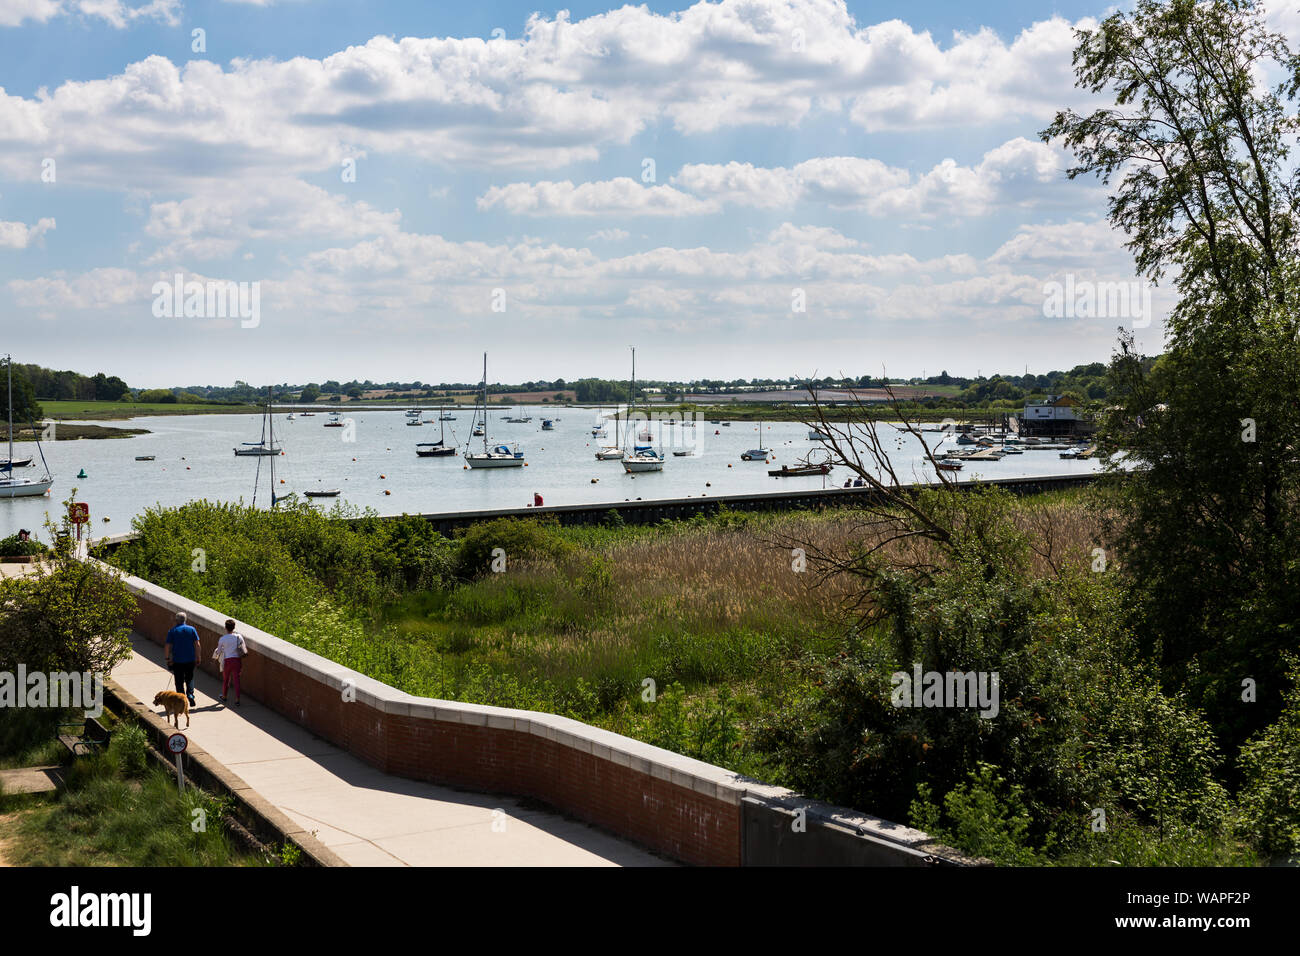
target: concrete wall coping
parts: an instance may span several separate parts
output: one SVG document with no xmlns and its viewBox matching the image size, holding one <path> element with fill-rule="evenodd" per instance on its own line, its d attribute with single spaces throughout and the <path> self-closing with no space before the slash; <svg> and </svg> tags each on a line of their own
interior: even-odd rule
<svg viewBox="0 0 1300 956">
<path fill-rule="evenodd" d="M 356 701 L 384 713 L 520 731 L 622 765 L 737 806 L 752 786 L 750 782 L 731 771 L 568 718 L 539 712 L 414 696 L 240 621 L 237 631 L 243 635 L 251 653 L 263 655 L 341 692 L 347 679 L 353 683 Z M 223 634 L 226 615 L 146 580 L 121 571 L 95 559 L 89 560 L 119 576 L 133 592 L 146 596 L 152 603 L 174 612 L 185 612 L 190 623 Z"/>
<path fill-rule="evenodd" d="M 345 681 L 350 680 L 355 688 L 355 700 L 386 714 L 513 730 L 549 740 L 732 805 L 748 800 L 793 811 L 802 807 L 808 816 L 916 852 L 928 852 L 966 862 L 963 856 L 939 844 L 922 831 L 850 809 L 814 800 L 789 789 L 755 780 L 713 765 L 566 717 L 539 712 L 415 696 L 374 679 L 254 627 L 242 624 L 238 628 L 252 653 L 261 654 L 341 692 Z M 228 616 L 146 580 L 128 574 L 94 559 L 87 560 L 121 577 L 128 588 L 170 611 L 185 611 L 189 621 L 221 634 Z"/>
</svg>

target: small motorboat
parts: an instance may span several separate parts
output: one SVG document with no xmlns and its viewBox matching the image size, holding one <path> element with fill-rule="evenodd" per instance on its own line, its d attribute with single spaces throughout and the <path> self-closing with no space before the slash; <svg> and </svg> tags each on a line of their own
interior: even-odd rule
<svg viewBox="0 0 1300 956">
<path fill-rule="evenodd" d="M 19 467 L 27 467 L 32 465 L 33 459 L 31 458 L 22 459 L 8 460 L 0 462 L 0 471 L 5 471 Z"/>
<path fill-rule="evenodd" d="M 549 431 L 554 430 L 554 424 L 553 420 L 549 419 L 543 419 L 541 429 L 545 431 Z"/>
<path fill-rule="evenodd" d="M 405 424 L 408 426 L 412 426 L 423 427 L 423 421 L 419 418 L 412 418 L 407 420 Z"/>
<path fill-rule="evenodd" d="M 771 450 L 759 448 L 760 449 L 750 449 L 742 453 L 741 460 L 746 461 L 766 461 L 772 454 Z"/>
<path fill-rule="evenodd" d="M 950 459 L 946 459 L 935 462 L 936 469 L 943 471 L 961 471 L 963 466 L 961 461 Z"/>
<path fill-rule="evenodd" d="M 792 467 L 784 464 L 780 469 L 769 470 L 768 475 L 774 477 L 805 476 L 827 475 L 831 469 L 828 463 Z"/>
<path fill-rule="evenodd" d="M 322 489 L 320 490 L 311 490 L 302 492 L 305 497 L 314 498 L 331 498 L 339 496 L 342 490 L 338 489 Z"/>
<path fill-rule="evenodd" d="M 676 457 L 688 457 L 694 455 L 694 449 L 688 449 L 682 450 L 673 451 L 673 455 Z"/>
<path fill-rule="evenodd" d="M 154 461 L 156 456 L 152 455 L 145 456 L 135 456 L 135 461 Z"/>
</svg>

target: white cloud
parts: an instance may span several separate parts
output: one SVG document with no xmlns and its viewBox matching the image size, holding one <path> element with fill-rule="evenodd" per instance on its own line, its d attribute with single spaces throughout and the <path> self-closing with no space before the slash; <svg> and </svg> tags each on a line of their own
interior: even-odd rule
<svg viewBox="0 0 1300 956">
<path fill-rule="evenodd" d="M 848 156 L 820 157 L 789 167 L 763 168 L 736 162 L 720 165 L 695 164 L 684 166 L 670 182 L 700 197 L 734 205 L 768 208 L 790 207 L 802 202 L 820 202 L 835 208 L 859 209 L 874 217 L 901 217 L 972 216 L 986 214 L 1006 206 L 1025 206 L 1079 196 L 1079 192 L 1064 193 L 1064 161 L 1058 149 L 1017 137 L 986 153 L 978 164 L 969 168 L 947 158 L 914 180 L 906 170 L 890 167 L 877 160 Z"/>
<path fill-rule="evenodd" d="M 628 231 L 616 228 L 600 229 L 586 237 L 588 241 L 593 240 L 611 242 L 623 241 L 631 236 Z"/>
<path fill-rule="evenodd" d="M 946 46 L 896 20 L 860 29 L 841 0 L 721 0 L 665 15 L 629 6 L 573 22 L 564 11 L 551 20 L 534 14 L 519 39 L 380 37 L 320 59 L 234 60 L 225 67 L 203 59 L 179 66 L 158 55 L 129 65 L 116 77 L 67 83 L 34 99 L 0 93 L 0 164 L 18 178 L 32 178 L 35 158 L 50 155 L 69 160 L 64 175 L 77 181 L 148 190 L 166 189 L 181 180 L 297 174 L 336 169 L 341 158 L 370 151 L 400 155 L 456 168 L 558 165 L 591 161 L 651 126 L 667 123 L 692 136 L 745 125 L 789 127 L 812 115 L 845 116 L 866 129 L 898 130 L 1048 120 L 1057 107 L 1076 101 L 1069 64 L 1071 25 L 1059 17 L 1033 25 L 1006 44 L 990 31 L 954 36 Z M 166 0 L 131 9 L 110 0 L 92 0 L 104 18 L 119 18 L 172 9 Z M 801 50 L 791 42 L 795 30 L 804 31 Z"/>
<path fill-rule="evenodd" d="M 233 194 L 229 190 L 209 191 L 181 200 L 152 204 L 144 233 L 167 243 L 145 260 L 149 264 L 173 264 L 182 259 L 206 260 L 224 258 L 237 252 L 246 241 L 270 238 L 279 241 L 300 238 L 337 241 L 396 231 L 399 227 L 401 212 L 384 213 L 363 202 L 352 202 L 318 187 L 296 180 L 253 184 Z"/>
<path fill-rule="evenodd" d="M 546 216 L 591 216 L 598 215 L 665 216 L 695 215 L 717 211 L 720 207 L 715 203 L 698 199 L 666 185 L 646 185 L 626 177 L 576 185 L 571 182 L 514 183 L 501 187 L 491 187 L 477 202 L 479 210 L 488 210 L 499 207 L 510 213 Z"/>
<path fill-rule="evenodd" d="M 157 19 L 171 26 L 179 24 L 180 0 L 155 0 L 142 6 L 131 6 L 119 0 L 0 0 L 0 27 L 18 26 L 29 20 L 38 24 L 47 22 L 57 16 L 80 15 L 87 18 L 102 20 L 117 29 L 123 29 L 136 19 Z"/>
<path fill-rule="evenodd" d="M 35 226 L 28 227 L 25 223 L 0 221 L 0 249 L 24 249 L 35 243 L 39 243 L 45 233 L 55 228 L 56 224 L 54 218 L 41 218 Z"/>
</svg>

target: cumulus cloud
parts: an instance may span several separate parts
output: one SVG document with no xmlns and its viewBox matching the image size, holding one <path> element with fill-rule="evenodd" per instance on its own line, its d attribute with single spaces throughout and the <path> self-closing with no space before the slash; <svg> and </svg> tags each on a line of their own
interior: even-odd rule
<svg viewBox="0 0 1300 956">
<path fill-rule="evenodd" d="M 166 264 L 185 259 L 218 259 L 235 254 L 247 241 L 270 238 L 278 241 L 305 238 L 334 242 L 398 230 L 401 212 L 382 212 L 363 202 L 352 202 L 318 187 L 296 180 L 282 182 L 254 183 L 234 194 L 228 190 L 201 193 L 182 200 L 152 204 L 144 233 L 165 243 L 144 261 Z"/>
<path fill-rule="evenodd" d="M 117 29 L 123 29 L 136 19 L 157 19 L 173 27 L 179 23 L 180 0 L 156 0 L 140 6 L 132 6 L 119 0 L 0 0 L 0 27 L 16 27 L 27 21 L 42 24 L 58 16 L 79 15 L 90 20 L 101 20 Z"/>
<path fill-rule="evenodd" d="M 743 163 L 685 165 L 670 182 L 694 194 L 732 205 L 766 208 L 789 207 L 801 202 L 822 202 L 832 207 L 860 210 L 877 217 L 920 217 L 982 215 L 1010 205 L 1025 206 L 1061 198 L 1064 161 L 1058 149 L 1017 137 L 986 153 L 978 164 L 965 167 L 948 158 L 915 179 L 905 170 L 888 166 L 875 159 L 845 156 L 815 158 L 790 167 L 763 168 Z"/>
<path fill-rule="evenodd" d="M 1064 188 L 1064 158 L 1057 148 L 1017 137 L 987 152 L 976 166 L 963 166 L 948 158 L 914 179 L 907 170 L 891 167 L 875 159 L 846 156 L 818 157 L 790 167 L 757 167 L 750 163 L 687 164 L 671 180 L 671 185 L 644 185 L 628 178 L 583 183 L 561 182 L 517 183 L 491 188 L 477 201 L 480 209 L 502 209 L 513 214 L 583 216 L 605 215 L 686 216 L 714 213 L 728 205 L 765 209 L 791 208 L 801 203 L 821 203 L 833 208 L 858 210 L 875 217 L 926 219 L 940 217 L 985 215 L 1000 210 L 1088 197 L 1087 187 Z"/>
<path fill-rule="evenodd" d="M 668 216 L 695 215 L 717 211 L 720 207 L 715 202 L 702 200 L 683 193 L 667 185 L 646 185 L 626 177 L 576 185 L 571 182 L 514 183 L 500 187 L 491 187 L 478 201 L 478 209 L 489 210 L 499 207 L 513 214 L 581 216 L 611 215 L 646 216 Z"/>
<path fill-rule="evenodd" d="M 1075 96 L 1069 67 L 1072 24 L 1058 17 L 1032 25 L 1007 43 L 990 31 L 955 35 L 946 44 L 897 20 L 861 29 L 840 0 L 720 0 L 666 15 L 630 6 L 574 21 L 565 13 L 531 16 L 521 37 L 513 39 L 380 37 L 320 59 L 199 61 L 178 65 L 159 55 L 129 65 L 115 77 L 67 83 L 32 98 L 0 93 L 0 161 L 11 175 L 31 178 L 34 156 L 69 158 L 67 175 L 92 183 L 156 190 L 183 180 L 266 174 L 296 175 L 336 168 L 342 158 L 371 151 L 403 155 L 455 168 L 561 165 L 595 160 L 606 150 L 661 122 L 693 136 L 738 126 L 792 126 L 811 116 L 840 116 L 870 130 L 899 130 L 1045 119 Z M 107 16 L 128 17 L 171 8 L 164 0 L 136 9 L 96 0 Z"/>
<path fill-rule="evenodd" d="M 0 221 L 0 249 L 24 249 L 39 242 L 45 233 L 55 228 L 56 224 L 54 218 L 41 218 L 35 226 L 29 226 L 21 222 L 10 222 Z"/>
</svg>

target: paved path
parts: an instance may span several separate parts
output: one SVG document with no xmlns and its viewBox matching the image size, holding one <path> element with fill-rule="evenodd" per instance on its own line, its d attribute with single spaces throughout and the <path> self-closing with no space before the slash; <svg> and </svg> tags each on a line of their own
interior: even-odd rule
<svg viewBox="0 0 1300 956">
<path fill-rule="evenodd" d="M 0 792 L 8 794 L 53 792 L 58 788 L 60 768 L 58 765 L 0 770 Z"/>
<path fill-rule="evenodd" d="M 362 866 L 524 866 L 667 865 L 667 861 L 609 834 L 551 812 L 525 808 L 512 798 L 463 792 L 384 774 L 251 700 L 227 709 L 216 700 L 221 688 L 217 679 L 201 672 L 196 677 L 196 708 L 191 710 L 191 728 L 181 727 L 196 743 L 351 865 Z M 159 690 L 171 688 L 171 675 L 162 667 L 163 648 L 138 635 L 133 636 L 134 655 L 114 671 L 113 679 L 148 705 Z"/>
</svg>

